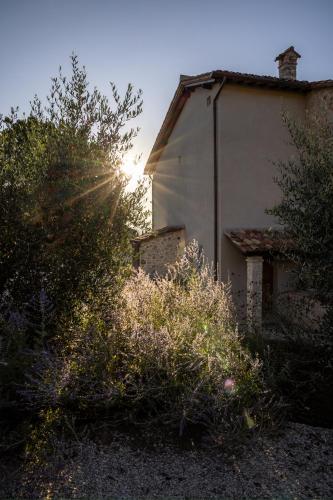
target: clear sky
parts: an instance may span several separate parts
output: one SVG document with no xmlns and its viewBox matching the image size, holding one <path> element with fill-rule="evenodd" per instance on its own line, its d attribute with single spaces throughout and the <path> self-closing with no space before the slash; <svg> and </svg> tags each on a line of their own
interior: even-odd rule
<svg viewBox="0 0 333 500">
<path fill-rule="evenodd" d="M 298 79 L 315 80 L 333 78 L 333 0 L 122 0 L 0 0 L 0 113 L 6 114 L 11 106 L 18 105 L 24 110 L 35 93 L 44 98 L 50 86 L 50 77 L 56 74 L 60 63 L 66 70 L 70 53 L 74 50 L 87 69 L 90 82 L 104 92 L 108 91 L 107 81 L 113 80 L 122 91 L 129 81 L 144 91 L 144 112 L 138 121 L 141 131 L 135 143 L 134 154 L 142 153 L 142 159 L 146 160 L 177 85 L 180 73 L 196 74 L 217 69 L 224 69 L 277 76 L 275 56 L 292 44 L 302 56 L 298 68 Z"/>
</svg>

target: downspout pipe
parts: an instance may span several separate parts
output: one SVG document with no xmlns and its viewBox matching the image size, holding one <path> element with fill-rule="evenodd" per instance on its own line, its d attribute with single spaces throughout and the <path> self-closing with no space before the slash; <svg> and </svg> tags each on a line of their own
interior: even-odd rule
<svg viewBox="0 0 333 500">
<path fill-rule="evenodd" d="M 217 127 L 218 123 L 218 119 L 217 102 L 223 87 L 226 81 L 226 77 L 224 77 L 216 94 L 213 101 L 213 125 L 214 147 L 213 170 L 213 180 L 214 202 L 214 274 L 216 281 L 218 278 L 218 267 L 219 261 L 218 256 L 219 244 L 218 246 L 219 230 L 219 193 L 218 184 L 219 180 L 218 171 L 218 129 Z"/>
</svg>

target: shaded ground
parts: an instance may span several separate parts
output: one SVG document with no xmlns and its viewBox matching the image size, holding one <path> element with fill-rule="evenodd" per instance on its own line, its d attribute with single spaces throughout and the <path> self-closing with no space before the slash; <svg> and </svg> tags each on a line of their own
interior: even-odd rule
<svg viewBox="0 0 333 500">
<path fill-rule="evenodd" d="M 215 450 L 181 450 L 172 446 L 156 445 L 156 448 L 134 445 L 131 437 L 127 435 L 117 434 L 108 446 L 98 446 L 90 440 L 72 445 L 71 449 L 61 446 L 56 450 L 53 461 L 37 473 L 24 475 L 19 479 L 17 473 L 2 489 L 1 498 L 8 497 L 50 498 L 129 499 L 133 500 L 142 499 L 177 499 L 181 500 L 204 499 L 261 499 L 333 499 L 333 430 L 312 427 L 299 424 L 288 424 L 282 435 L 278 437 L 259 437 L 240 458 L 232 457 L 228 460 Z"/>
</svg>

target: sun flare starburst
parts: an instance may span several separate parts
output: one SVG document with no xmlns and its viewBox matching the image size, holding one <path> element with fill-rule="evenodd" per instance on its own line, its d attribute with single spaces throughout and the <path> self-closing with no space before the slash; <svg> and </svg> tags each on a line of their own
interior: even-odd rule
<svg viewBox="0 0 333 500">
<path fill-rule="evenodd" d="M 131 158 L 127 158 L 123 163 L 121 168 L 123 173 L 129 178 L 128 189 L 133 190 L 134 190 L 139 180 L 142 178 L 144 169 L 144 164 L 140 159 L 139 161 L 135 159 Z"/>
</svg>

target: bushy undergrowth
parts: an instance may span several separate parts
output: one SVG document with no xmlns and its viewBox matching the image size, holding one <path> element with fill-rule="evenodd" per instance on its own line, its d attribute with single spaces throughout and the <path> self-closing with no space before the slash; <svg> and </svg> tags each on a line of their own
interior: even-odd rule
<svg viewBox="0 0 333 500">
<path fill-rule="evenodd" d="M 87 417 L 103 416 L 113 420 L 120 420 L 142 425 L 163 424 L 183 434 L 190 424 L 202 425 L 217 437 L 239 432 L 243 429 L 261 425 L 267 414 L 264 405 L 268 397 L 262 380 L 260 363 L 244 347 L 236 325 L 228 286 L 215 281 L 211 270 L 200 255 L 197 243 L 188 247 L 182 260 L 168 272 L 167 277 L 151 279 L 141 271 L 135 273 L 127 282 L 115 307 L 111 307 L 98 317 L 81 308 L 78 316 L 61 335 L 64 346 L 53 353 L 44 351 L 35 365 L 23 390 L 23 395 L 28 404 L 42 412 L 50 409 Z"/>
<path fill-rule="evenodd" d="M 275 339 L 269 338 L 256 341 L 252 344 L 252 350 L 258 353 L 263 365 L 263 371 L 266 382 L 276 397 L 280 397 L 286 407 L 286 412 L 290 420 L 309 425 L 333 428 L 333 368 L 332 363 L 333 347 L 331 329 L 331 318 L 327 316 L 317 330 L 304 329 L 293 322 L 283 318 L 277 325 L 278 334 Z"/>
</svg>

